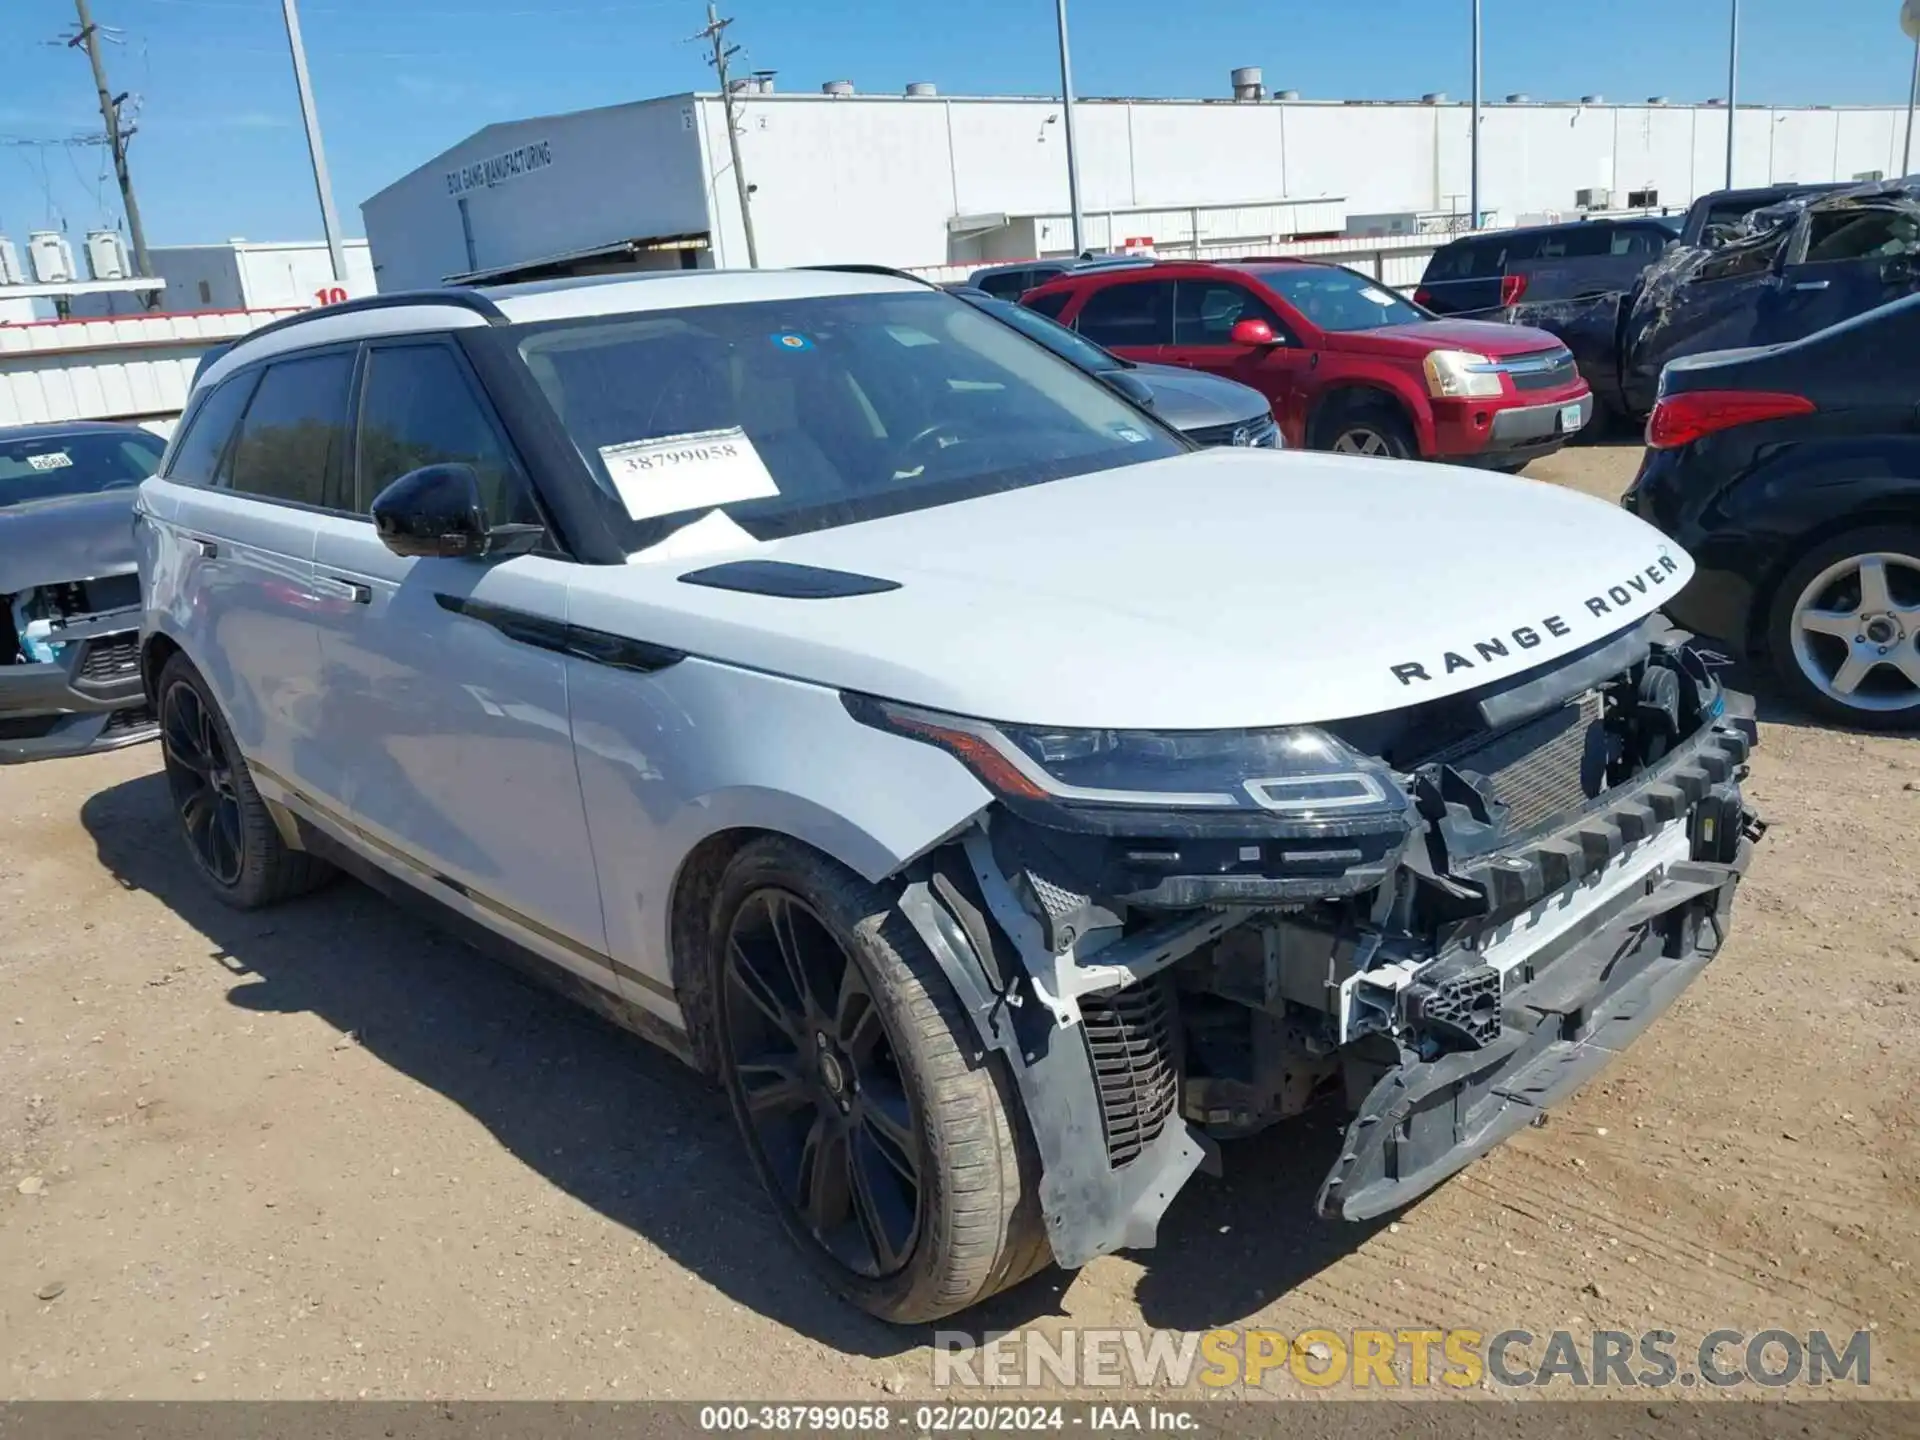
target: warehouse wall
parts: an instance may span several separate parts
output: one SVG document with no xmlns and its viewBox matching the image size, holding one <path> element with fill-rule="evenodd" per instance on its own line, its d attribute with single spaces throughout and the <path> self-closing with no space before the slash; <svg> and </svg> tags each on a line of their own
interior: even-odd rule
<svg viewBox="0 0 1920 1440">
<path fill-rule="evenodd" d="M 743 164 L 755 186 L 756 231 L 763 265 L 800 264 L 852 258 L 900 265 L 927 265 L 957 256 L 945 223 L 954 214 L 1061 212 L 1066 202 L 1064 135 L 1055 101 L 778 95 L 741 98 Z M 1352 212 L 1465 209 L 1470 185 L 1470 114 L 1468 106 L 1093 101 L 1077 106 L 1083 208 L 1208 205 L 1341 195 Z M 1482 143 L 1482 207 L 1510 215 L 1573 210 L 1579 188 L 1658 189 L 1662 203 L 1677 207 L 1724 182 L 1727 111 L 1710 108 L 1540 104 L 1484 107 Z M 1740 110 L 1736 183 L 1758 185 L 1777 179 L 1847 179 L 1859 171 L 1897 169 L 1897 111 Z M 720 265 L 743 263 L 744 249 L 718 99 L 700 99 L 702 118 Z"/>
<path fill-rule="evenodd" d="M 362 206 L 381 289 L 427 284 L 472 268 L 529 260 L 646 235 L 712 232 L 714 264 L 745 265 L 744 237 L 719 97 L 682 96 L 489 127 L 376 195 Z M 1057 100 L 785 94 L 739 97 L 739 131 L 763 265 L 859 260 L 907 266 L 938 264 L 962 255 L 946 224 L 955 215 L 1060 215 L 1067 207 L 1064 130 Z M 1090 101 L 1076 107 L 1085 210 L 1175 208 L 1341 197 L 1351 213 L 1465 210 L 1471 179 L 1467 105 Z M 1723 183 L 1727 111 L 1711 108 L 1545 104 L 1486 107 L 1483 115 L 1482 208 L 1510 216 L 1573 211 L 1577 189 L 1653 189 L 1673 208 Z M 1739 111 L 1738 183 L 1849 178 L 1861 171 L 1897 169 L 1902 109 Z M 538 166 L 490 177 L 485 163 L 544 146 Z M 468 262 L 458 203 L 464 197 L 474 233 L 474 264 Z"/>
<path fill-rule="evenodd" d="M 651 235 L 704 232 L 708 228 L 700 154 L 690 96 L 673 97 L 489 126 L 367 200 L 361 207 L 379 288 L 384 291 L 439 284 L 449 275 Z M 474 240 L 471 264 L 460 215 L 463 200 Z"/>
</svg>

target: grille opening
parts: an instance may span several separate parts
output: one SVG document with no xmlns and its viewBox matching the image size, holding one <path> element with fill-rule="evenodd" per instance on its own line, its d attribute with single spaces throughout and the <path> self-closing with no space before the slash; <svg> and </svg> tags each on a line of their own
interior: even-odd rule
<svg viewBox="0 0 1920 1440">
<path fill-rule="evenodd" d="M 128 632 L 87 641 L 75 674 L 78 680 L 100 682 L 118 680 L 139 673 L 139 646 L 137 633 Z"/>
<path fill-rule="evenodd" d="M 1163 973 L 1135 986 L 1108 994 L 1082 996 L 1080 1003 L 1084 1035 L 1095 1074 L 1109 1164 L 1118 1169 L 1133 1160 L 1159 1136 L 1178 1102 L 1179 1082 L 1177 1011 L 1170 974 Z"/>
</svg>

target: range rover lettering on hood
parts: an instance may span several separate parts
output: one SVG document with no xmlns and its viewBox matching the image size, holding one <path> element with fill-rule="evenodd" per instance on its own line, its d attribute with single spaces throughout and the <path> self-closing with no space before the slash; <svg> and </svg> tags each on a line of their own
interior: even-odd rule
<svg viewBox="0 0 1920 1440">
<path fill-rule="evenodd" d="M 1617 624 L 1613 612 L 1633 606 L 1636 598 L 1650 595 L 1655 587 L 1664 586 L 1681 571 L 1678 561 L 1663 551 L 1653 563 L 1600 593 L 1587 597 L 1570 621 L 1565 614 L 1551 614 L 1534 624 L 1523 624 L 1502 635 L 1472 641 L 1442 652 L 1437 661 L 1415 660 L 1390 665 L 1391 673 L 1405 687 L 1485 666 L 1497 668 L 1542 645 L 1547 637 L 1564 638 L 1574 634 L 1576 628 L 1596 628 L 1602 634 Z"/>
</svg>

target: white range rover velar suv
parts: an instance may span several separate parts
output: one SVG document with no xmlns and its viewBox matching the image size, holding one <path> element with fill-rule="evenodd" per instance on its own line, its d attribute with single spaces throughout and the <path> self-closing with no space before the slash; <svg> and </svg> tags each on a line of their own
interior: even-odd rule
<svg viewBox="0 0 1920 1440">
<path fill-rule="evenodd" d="M 285 900 L 342 868 L 440 915 L 720 1080 L 759 1175 L 798 1246 L 851 1301 L 896 1322 L 948 1315 L 1044 1267 L 1153 1243 L 1162 1212 L 1217 1146 L 1326 1103 L 1353 1114 L 1317 1209 L 1360 1220 L 1400 1207 L 1534 1119 L 1631 1041 L 1714 957 L 1761 824 L 1741 801 L 1753 712 L 1657 613 L 1693 565 L 1654 529 L 1599 500 L 1501 475 L 1319 454 L 1200 448 L 1019 332 L 911 277 L 850 267 L 797 272 L 695 272 L 380 296 L 290 318 L 250 334 L 205 368 L 162 465 L 138 497 L 144 675 L 185 842 L 210 887 L 238 907 Z"/>
</svg>

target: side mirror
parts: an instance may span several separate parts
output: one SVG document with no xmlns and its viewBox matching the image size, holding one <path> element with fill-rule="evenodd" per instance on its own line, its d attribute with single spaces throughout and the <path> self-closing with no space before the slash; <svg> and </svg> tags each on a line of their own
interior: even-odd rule
<svg viewBox="0 0 1920 1440">
<path fill-rule="evenodd" d="M 1155 400 L 1151 387 L 1136 374 L 1129 370 L 1117 369 L 1100 373 L 1100 378 L 1111 388 L 1139 407 L 1149 409 L 1154 408 Z"/>
<path fill-rule="evenodd" d="M 489 527 L 478 475 L 472 466 L 458 462 L 423 466 L 400 476 L 379 493 L 372 504 L 372 514 L 381 542 L 393 553 L 405 557 L 472 558 L 525 553 L 536 546 L 544 534 L 543 526 L 518 524 Z"/>
<path fill-rule="evenodd" d="M 1916 268 L 1914 255 L 1908 254 L 1893 256 L 1883 261 L 1880 268 L 1880 279 L 1883 284 L 1894 285 L 1904 285 L 1913 283 L 1916 278 Z"/>
<path fill-rule="evenodd" d="M 1280 343 L 1269 322 L 1259 318 L 1249 317 L 1237 320 L 1231 328 L 1230 340 L 1234 345 L 1250 347 L 1271 346 Z"/>
</svg>

